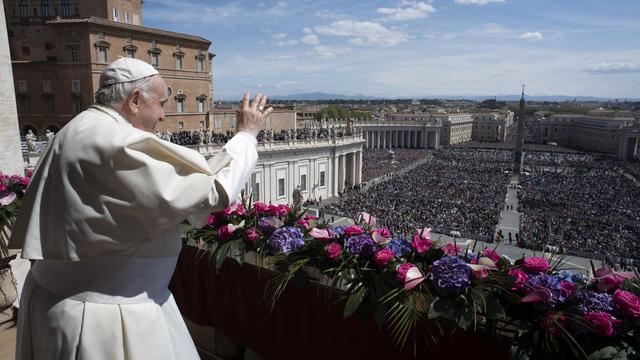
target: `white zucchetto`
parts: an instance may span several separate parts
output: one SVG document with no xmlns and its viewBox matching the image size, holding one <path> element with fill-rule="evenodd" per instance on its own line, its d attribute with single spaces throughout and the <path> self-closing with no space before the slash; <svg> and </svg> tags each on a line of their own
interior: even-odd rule
<svg viewBox="0 0 640 360">
<path fill-rule="evenodd" d="M 159 74 L 155 68 L 149 64 L 143 61 L 133 58 L 123 57 L 110 63 L 100 76 L 100 87 L 108 85 L 135 81 L 147 77 Z"/>
</svg>

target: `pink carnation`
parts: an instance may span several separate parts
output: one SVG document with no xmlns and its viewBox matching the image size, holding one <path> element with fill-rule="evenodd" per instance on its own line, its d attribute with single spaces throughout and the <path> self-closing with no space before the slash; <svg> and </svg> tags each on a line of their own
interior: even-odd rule
<svg viewBox="0 0 640 360">
<path fill-rule="evenodd" d="M 539 257 L 531 257 L 525 259 L 523 265 L 526 270 L 532 273 L 545 273 L 549 268 L 549 264 L 546 259 Z"/>
<path fill-rule="evenodd" d="M 25 176 L 20 179 L 20 184 L 26 187 L 28 186 L 30 179 L 30 178 Z"/>
<path fill-rule="evenodd" d="M 412 241 L 412 247 L 419 253 L 424 253 L 428 251 L 432 246 L 433 244 L 431 240 L 429 238 L 421 237 L 417 234 L 413 236 Z"/>
<path fill-rule="evenodd" d="M 339 244 L 335 243 L 331 243 L 325 248 L 326 254 L 326 255 L 329 259 L 334 260 L 338 259 L 341 255 L 342 248 Z"/>
<path fill-rule="evenodd" d="M 209 226 L 213 226 L 217 225 L 219 220 L 216 214 L 214 213 L 212 213 L 208 218 L 207 225 Z"/>
<path fill-rule="evenodd" d="M 614 292 L 613 297 L 615 305 L 619 312 L 624 316 L 632 320 L 636 321 L 640 321 L 640 298 L 634 294 L 628 291 L 619 289 Z"/>
<path fill-rule="evenodd" d="M 228 224 L 221 226 L 218 230 L 218 235 L 219 241 L 223 241 L 222 242 L 230 240 L 232 238 L 233 234 L 236 229 L 236 227 L 230 224 Z"/>
<path fill-rule="evenodd" d="M 352 226 L 346 227 L 344 230 L 344 234 L 347 236 L 359 235 L 364 233 L 364 230 L 359 226 L 354 225 Z"/>
<path fill-rule="evenodd" d="M 559 284 L 560 287 L 562 292 L 565 297 L 569 297 L 573 295 L 575 292 L 576 286 L 574 283 L 567 281 L 561 281 Z"/>
<path fill-rule="evenodd" d="M 446 255 L 451 256 L 457 256 L 462 254 L 462 251 L 460 247 L 452 243 L 448 243 L 446 244 L 440 248 Z"/>
<path fill-rule="evenodd" d="M 223 216 L 239 215 L 241 216 L 245 214 L 245 209 L 243 205 L 237 203 L 233 203 L 222 211 Z"/>
<path fill-rule="evenodd" d="M 385 248 L 375 253 L 374 258 L 375 262 L 379 265 L 384 266 L 388 264 L 395 256 L 395 253 L 390 249 Z"/>
<path fill-rule="evenodd" d="M 614 335 L 614 326 L 619 324 L 621 321 L 614 318 L 609 314 L 605 312 L 601 312 L 590 312 L 584 315 L 583 319 L 590 327 L 590 328 L 595 335 L 603 337 L 608 337 Z"/>
<path fill-rule="evenodd" d="M 258 230 L 254 227 L 250 228 L 249 228 L 246 233 L 248 241 L 255 242 L 259 237 L 260 236 Z"/>
<path fill-rule="evenodd" d="M 288 205 L 282 204 L 278 205 L 273 205 L 271 211 L 277 216 L 282 217 L 287 215 L 291 212 L 291 208 Z"/>
</svg>

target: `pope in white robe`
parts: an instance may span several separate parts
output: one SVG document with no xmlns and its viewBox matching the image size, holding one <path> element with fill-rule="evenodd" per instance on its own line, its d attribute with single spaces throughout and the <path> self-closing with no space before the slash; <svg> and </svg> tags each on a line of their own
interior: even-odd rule
<svg viewBox="0 0 640 360">
<path fill-rule="evenodd" d="M 259 93 L 251 104 L 246 93 L 238 120 L 238 132 L 224 147 L 222 152 L 208 160 L 195 151 L 160 139 L 154 135 L 155 124 L 164 118 L 163 104 L 168 100 L 167 86 L 153 67 L 139 60 L 122 58 L 109 65 L 101 77 L 95 105 L 71 120 L 56 136 L 40 159 L 23 202 L 10 245 L 14 248 L 22 248 L 22 258 L 35 260 L 22 291 L 18 322 L 16 359 L 199 359 L 198 354 L 171 294 L 167 289 L 181 246 L 179 225 L 186 217 L 194 226 L 202 226 L 211 212 L 221 210 L 237 197 L 257 161 L 256 136 L 272 109 L 262 111 L 267 98 Z"/>
</svg>

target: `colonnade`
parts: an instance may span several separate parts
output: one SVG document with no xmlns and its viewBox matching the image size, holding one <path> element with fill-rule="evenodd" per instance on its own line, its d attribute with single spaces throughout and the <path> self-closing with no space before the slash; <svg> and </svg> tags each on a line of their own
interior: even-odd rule
<svg viewBox="0 0 640 360">
<path fill-rule="evenodd" d="M 333 180 L 333 189 L 340 193 L 344 191 L 346 185 L 352 186 L 362 183 L 362 150 L 359 151 L 337 154 L 333 158 L 334 173 Z"/>
<path fill-rule="evenodd" d="M 439 130 L 429 130 L 424 128 L 416 129 L 403 129 L 395 128 L 386 130 L 378 129 L 369 130 L 363 129 L 363 135 L 365 142 L 365 148 L 373 149 L 394 148 L 439 148 L 440 144 L 440 134 Z"/>
</svg>

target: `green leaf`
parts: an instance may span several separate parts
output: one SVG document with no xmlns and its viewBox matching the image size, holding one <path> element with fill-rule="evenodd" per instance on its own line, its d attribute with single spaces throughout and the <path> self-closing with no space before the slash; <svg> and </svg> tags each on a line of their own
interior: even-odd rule
<svg viewBox="0 0 640 360">
<path fill-rule="evenodd" d="M 227 242 L 220 245 L 219 246 L 216 250 L 215 263 L 216 271 L 219 271 L 229 251 L 230 245 L 231 247 L 231 242 Z"/>
<path fill-rule="evenodd" d="M 613 346 L 608 346 L 591 353 L 588 358 L 591 360 L 603 360 L 607 359 L 616 360 L 624 360 L 628 359 L 628 355 L 625 349 L 619 349 Z"/>
<path fill-rule="evenodd" d="M 450 304 L 451 306 L 451 301 L 447 299 L 436 297 L 431 302 L 429 306 L 428 313 L 428 318 L 433 319 L 439 317 L 444 313 L 449 310 Z"/>
<path fill-rule="evenodd" d="M 490 319 L 501 319 L 505 317 L 506 313 L 503 307 L 500 303 L 498 298 L 494 294 L 490 293 L 485 297 L 486 304 L 485 315 Z"/>
<path fill-rule="evenodd" d="M 354 314 L 364 299 L 366 292 L 366 288 L 362 285 L 358 290 L 350 295 L 346 303 L 344 311 L 344 319 Z"/>
</svg>

